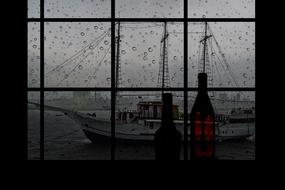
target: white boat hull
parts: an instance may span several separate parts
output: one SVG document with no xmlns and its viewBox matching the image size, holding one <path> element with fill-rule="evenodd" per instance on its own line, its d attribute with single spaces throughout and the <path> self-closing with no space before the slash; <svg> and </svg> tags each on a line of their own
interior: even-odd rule
<svg viewBox="0 0 285 190">
<path fill-rule="evenodd" d="M 106 140 L 111 138 L 111 122 L 107 120 L 101 120 L 87 115 L 83 113 L 74 112 L 72 113 L 66 114 L 70 117 L 81 126 L 83 131 L 89 139 L 93 142 L 97 142 L 102 140 Z M 144 124 L 134 123 L 116 123 L 116 129 L 115 136 L 117 141 L 136 141 L 153 142 L 156 128 L 155 126 L 153 129 L 148 129 Z M 229 123 L 222 126 L 216 127 L 216 140 L 220 141 L 234 139 L 241 139 L 249 137 L 255 134 L 255 123 L 245 124 L 231 124 Z M 178 123 L 176 127 L 181 133 L 183 138 L 184 136 L 183 121 Z M 188 129 L 188 140 L 190 140 L 190 129 Z"/>
</svg>

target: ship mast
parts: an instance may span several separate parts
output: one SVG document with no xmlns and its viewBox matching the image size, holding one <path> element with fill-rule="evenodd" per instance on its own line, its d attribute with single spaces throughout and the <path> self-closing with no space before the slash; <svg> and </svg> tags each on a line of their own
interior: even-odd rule
<svg viewBox="0 0 285 190">
<path fill-rule="evenodd" d="M 162 61 L 163 65 L 162 78 L 162 88 L 164 88 L 165 78 L 165 61 L 166 45 L 166 38 L 168 37 L 167 34 L 167 22 L 165 22 L 164 29 L 164 38 L 162 39 L 163 45 L 163 63 Z"/>
<path fill-rule="evenodd" d="M 207 44 L 207 40 L 213 36 L 211 35 L 208 36 L 207 31 L 208 33 L 208 24 L 209 23 L 205 22 L 205 34 L 204 39 L 201 40 L 200 43 L 203 43 L 203 73 L 206 73 L 206 58 Z"/>
<path fill-rule="evenodd" d="M 162 89 L 166 87 L 170 87 L 170 82 L 168 66 L 168 51 L 167 53 L 168 39 L 169 35 L 167 31 L 167 22 L 165 22 L 164 25 L 164 32 L 163 37 L 161 41 L 162 46 L 161 47 L 160 61 L 159 66 L 158 83 L 158 87 L 162 87 Z M 163 90 L 162 93 L 164 93 Z"/>
<path fill-rule="evenodd" d="M 117 88 L 119 87 L 120 75 L 120 59 L 119 61 L 120 57 L 120 22 L 118 22 L 117 40 L 117 50 L 116 61 L 116 65 L 115 70 L 116 68 L 115 79 L 116 79 L 115 82 L 115 87 Z"/>
</svg>

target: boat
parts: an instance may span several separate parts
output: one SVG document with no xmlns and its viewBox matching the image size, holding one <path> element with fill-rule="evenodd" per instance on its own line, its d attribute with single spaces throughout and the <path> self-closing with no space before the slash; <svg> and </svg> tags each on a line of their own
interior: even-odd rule
<svg viewBox="0 0 285 190">
<path fill-rule="evenodd" d="M 154 136 L 156 131 L 161 125 L 161 120 L 159 111 L 154 111 L 156 106 L 160 110 L 162 104 L 157 102 L 138 102 L 138 108 L 137 112 L 131 111 L 116 112 L 116 125 L 115 136 L 117 141 L 142 141 L 147 142 L 154 141 Z M 253 109 L 240 109 L 236 113 L 233 109 L 229 115 L 219 115 L 217 116 L 225 118 L 215 123 L 216 129 L 215 131 L 216 135 L 216 140 L 221 141 L 235 139 L 244 139 L 255 134 L 255 113 Z M 106 140 L 107 138 L 111 138 L 111 121 L 99 119 L 96 118 L 87 113 L 74 112 L 69 116 L 81 126 L 84 133 L 92 142 L 98 142 L 98 140 Z M 174 121 L 175 126 L 181 133 L 184 138 L 184 120 L 180 116 L 176 115 Z M 187 122 L 188 134 L 188 140 L 190 140 L 190 121 Z M 177 107 L 178 106 L 174 106 L 174 114 Z M 144 110 L 147 106 L 149 110 Z"/>
<path fill-rule="evenodd" d="M 162 101 L 147 101 L 143 102 L 137 102 L 137 110 L 119 110 L 115 112 L 115 134 L 116 141 L 133 142 L 153 142 L 154 140 L 155 133 L 161 125 L 161 119 Z M 255 112 L 254 108 L 239 108 L 231 110 L 228 114 L 216 114 L 215 123 L 216 131 L 215 129 L 216 140 L 220 141 L 232 139 L 243 139 L 255 135 Z M 91 140 L 94 144 L 100 141 L 108 141 L 112 137 L 111 122 L 111 113 L 110 109 L 107 117 L 99 117 L 97 111 L 89 112 L 76 111 L 45 105 L 45 109 L 49 110 L 60 111 L 80 125 L 87 138 Z M 179 112 L 179 105 L 173 105 L 174 119 L 174 123 L 176 127 L 181 133 L 184 141 L 184 115 Z M 166 31 L 166 22 L 165 25 L 165 33 L 162 41 L 163 45 L 163 58 L 166 53 L 166 42 L 168 35 Z M 163 87 L 167 87 L 167 77 L 162 79 L 160 83 Z M 187 126 L 188 141 L 190 139 L 190 122 L 188 119 Z M 116 87 L 119 87 L 119 72 L 116 72 Z M 117 57 L 116 68 L 119 67 L 119 58 Z M 165 67 L 165 59 L 163 59 L 162 66 Z M 38 104 L 30 102 L 31 104 L 38 105 Z M 189 118 L 189 113 L 185 116 Z M 119 48 L 119 42 L 116 47 Z M 120 36 L 118 30 L 118 37 Z M 204 35 L 207 37 L 212 37 L 210 36 Z M 118 48 L 117 53 L 120 52 Z M 166 69 L 159 69 L 164 71 Z"/>
<path fill-rule="evenodd" d="M 218 136 L 218 140 L 227 140 L 232 139 L 247 138 L 255 135 L 255 108 L 253 107 L 251 108 L 236 108 L 232 109 L 228 115 L 227 115 L 225 120 L 223 121 L 217 122 L 219 123 L 216 132 Z"/>
<path fill-rule="evenodd" d="M 137 105 L 137 110 L 129 111 L 131 110 L 117 111 L 116 114 L 115 137 L 117 141 L 130 142 L 136 141 L 137 142 L 153 142 L 156 130 L 161 126 L 161 116 L 162 102 L 156 101 L 149 101 L 147 102 L 139 102 Z M 235 139 L 243 139 L 255 135 L 255 108 L 249 108 L 245 109 L 240 108 L 236 109 L 232 109 L 228 114 L 217 114 L 216 117 L 215 129 L 216 140 L 221 141 Z M 45 110 L 58 111 L 63 113 L 81 126 L 82 130 L 88 139 L 94 143 L 98 143 L 100 141 L 108 141 L 111 137 L 111 125 L 110 110 L 105 112 L 110 112 L 104 117 L 98 117 L 98 112 L 94 111 L 83 111 L 85 112 L 76 111 L 45 105 Z M 176 127 L 181 133 L 184 138 L 184 122 L 183 115 L 178 112 L 178 105 L 173 105 L 174 115 L 174 123 Z M 187 122 L 188 134 L 188 140 L 190 140 L 190 121 Z M 29 102 L 32 104 L 39 106 L 39 104 Z"/>
</svg>

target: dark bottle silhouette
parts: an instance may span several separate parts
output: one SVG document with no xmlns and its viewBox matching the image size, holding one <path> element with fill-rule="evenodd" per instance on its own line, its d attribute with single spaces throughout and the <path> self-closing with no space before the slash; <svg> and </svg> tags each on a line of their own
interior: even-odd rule
<svg viewBox="0 0 285 190">
<path fill-rule="evenodd" d="M 174 124 L 173 113 L 172 94 L 168 93 L 164 93 L 163 96 L 162 118 L 162 120 L 161 127 L 156 131 L 155 136 L 155 148 L 156 160 L 179 160 L 180 155 L 181 143 L 181 134 L 176 128 Z"/>
<path fill-rule="evenodd" d="M 190 149 L 191 155 L 191 160 L 215 160 L 215 115 L 214 110 L 207 92 L 207 73 L 200 73 L 198 76 L 199 85 L 198 89 L 198 93 L 190 115 L 191 129 L 191 151 Z"/>
</svg>

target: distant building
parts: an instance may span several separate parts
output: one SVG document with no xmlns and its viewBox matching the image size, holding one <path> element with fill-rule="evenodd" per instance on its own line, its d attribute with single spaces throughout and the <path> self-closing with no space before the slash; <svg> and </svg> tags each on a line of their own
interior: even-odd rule
<svg viewBox="0 0 285 190">
<path fill-rule="evenodd" d="M 226 100 L 224 101 L 228 100 L 228 94 L 226 93 L 221 93 L 220 92 L 219 97 L 221 100 Z"/>
<path fill-rule="evenodd" d="M 84 100 L 88 100 L 90 98 L 91 94 L 91 92 L 79 92 L 75 91 L 77 92 L 73 92 L 73 98 L 76 99 L 78 98 Z"/>
<path fill-rule="evenodd" d="M 80 107 L 87 105 L 90 100 L 91 92 L 79 92 L 75 91 L 77 92 L 73 92 L 73 99 L 75 104 L 78 108 L 82 108 Z"/>
</svg>

